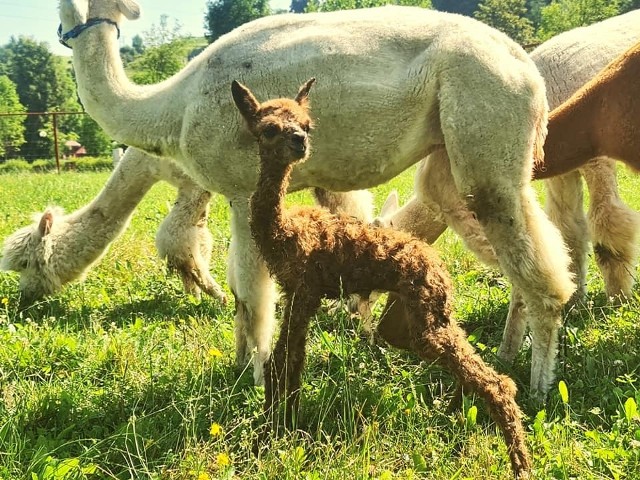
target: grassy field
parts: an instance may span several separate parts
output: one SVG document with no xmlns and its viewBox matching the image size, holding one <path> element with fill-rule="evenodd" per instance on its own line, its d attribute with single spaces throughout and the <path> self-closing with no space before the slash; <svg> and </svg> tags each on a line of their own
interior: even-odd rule
<svg viewBox="0 0 640 480">
<path fill-rule="evenodd" d="M 182 293 L 179 280 L 167 275 L 153 245 L 155 230 L 170 207 L 175 192 L 165 184 L 155 186 L 136 211 L 131 226 L 83 282 L 67 286 L 63 292 L 20 314 L 18 310 L 17 275 L 0 273 L 0 479 L 33 480 L 92 479 L 418 479 L 506 479 L 511 477 L 506 450 L 481 401 L 469 398 L 460 412 L 449 414 L 446 407 L 454 388 L 451 377 L 440 369 L 401 352 L 369 344 L 341 305 L 326 305 L 313 321 L 298 430 L 277 437 L 255 454 L 251 451 L 260 426 L 263 390 L 252 386 L 252 371 L 235 368 L 233 348 L 233 305 L 223 307 L 208 298 L 200 302 Z M 508 306 L 508 287 L 501 275 L 478 264 L 450 232 L 437 243 L 456 283 L 456 313 L 485 359 L 514 377 L 518 385 L 538 479 L 640 479 L 640 380 L 640 296 L 623 305 L 607 305 L 598 271 L 591 265 L 588 304 L 567 311 L 558 363 L 558 379 L 544 410 L 526 402 L 530 356 L 526 346 L 513 366 L 501 365 L 495 356 Z M 0 239 L 29 222 L 31 214 L 55 203 L 71 211 L 90 200 L 107 180 L 107 173 L 0 175 Z M 222 284 L 225 279 L 225 258 L 229 240 L 228 210 L 222 197 L 214 197 L 210 225 L 215 241 L 212 270 Z M 640 179 L 624 173 L 620 183 L 625 198 L 635 208 L 640 210 Z M 379 205 L 393 185 L 405 200 L 411 193 L 411 172 L 374 191 Z M 292 196 L 292 202 L 311 201 L 306 193 Z"/>
</svg>

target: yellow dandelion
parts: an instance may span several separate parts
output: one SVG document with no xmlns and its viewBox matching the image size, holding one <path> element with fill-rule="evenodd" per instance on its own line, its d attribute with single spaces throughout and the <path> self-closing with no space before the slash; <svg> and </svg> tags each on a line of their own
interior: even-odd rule
<svg viewBox="0 0 640 480">
<path fill-rule="evenodd" d="M 197 480 L 211 480 L 211 479 L 210 475 L 206 472 L 200 472 L 199 474 L 198 472 Z"/>
<path fill-rule="evenodd" d="M 407 415 L 411 414 L 412 410 L 410 408 L 406 408 L 404 411 L 405 414 Z"/>
<path fill-rule="evenodd" d="M 393 478 L 393 474 L 390 470 L 386 470 L 382 472 L 379 478 L 379 480 L 392 480 Z"/>
<path fill-rule="evenodd" d="M 229 466 L 231 462 L 230 458 L 227 454 L 223 452 L 224 453 L 219 453 L 216 458 L 217 463 L 220 467 L 224 467 Z"/>
<path fill-rule="evenodd" d="M 222 434 L 222 426 L 217 423 L 213 423 L 210 428 L 210 432 L 211 436 L 217 436 Z"/>
<path fill-rule="evenodd" d="M 213 347 L 208 350 L 208 352 L 209 356 L 213 358 L 219 358 L 223 356 L 222 352 L 217 348 L 215 347 Z"/>
<path fill-rule="evenodd" d="M 6 306 L 7 306 L 9 302 L 9 299 L 7 297 L 3 297 L 1 300 L 1 303 Z"/>
</svg>

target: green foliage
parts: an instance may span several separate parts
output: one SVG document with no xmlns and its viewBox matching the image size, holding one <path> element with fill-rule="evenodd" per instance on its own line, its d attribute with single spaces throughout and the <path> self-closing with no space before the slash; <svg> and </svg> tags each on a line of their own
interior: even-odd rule
<svg viewBox="0 0 640 480">
<path fill-rule="evenodd" d="M 135 35 L 132 40 L 132 45 L 126 45 L 120 48 L 120 55 L 122 59 L 123 63 L 125 67 L 134 60 L 138 56 L 145 52 L 145 47 L 143 38 L 139 35 Z"/>
<path fill-rule="evenodd" d="M 543 41 L 559 33 L 581 26 L 585 26 L 616 15 L 620 12 L 620 0 L 555 0 L 550 4 L 542 8 L 541 13 L 540 27 L 538 33 L 538 37 Z"/>
<path fill-rule="evenodd" d="M 309 0 L 292 0 L 290 5 L 289 10 L 290 11 L 294 13 L 301 13 L 305 12 Z"/>
<path fill-rule="evenodd" d="M 78 140 L 85 148 L 87 155 L 92 156 L 110 155 L 113 147 L 113 142 L 109 136 L 104 131 L 89 115 L 83 115 L 78 126 L 75 131 L 78 136 Z"/>
<path fill-rule="evenodd" d="M 51 54 L 46 43 L 36 41 L 28 37 L 12 37 L 8 44 L 2 47 L 3 52 L 0 56 L 8 76 L 14 82 L 20 101 L 29 112 L 61 111 L 67 110 L 78 111 L 79 107 L 76 98 L 74 85 L 67 62 Z M 30 116 L 24 121 L 25 129 L 25 141 L 19 153 L 23 157 L 44 157 L 53 154 L 53 140 L 51 120 L 50 116 Z M 59 127 L 64 134 L 72 130 L 74 119 L 66 118 L 61 120 Z"/>
<path fill-rule="evenodd" d="M 480 0 L 432 0 L 433 6 L 437 10 L 449 12 L 462 14 L 468 16 L 472 16 L 477 9 Z"/>
<path fill-rule="evenodd" d="M 474 17 L 479 20 L 505 33 L 514 40 L 521 44 L 528 44 L 533 40 L 534 32 L 532 22 L 525 16 L 527 12 L 525 0 L 484 0 L 479 5 Z"/>
<path fill-rule="evenodd" d="M 187 62 L 186 51 L 187 39 L 180 34 L 181 26 L 176 22 L 173 28 L 169 28 L 168 21 L 168 16 L 164 15 L 160 18 L 159 26 L 154 26 L 144 34 L 144 44 L 147 45 L 143 53 L 138 56 L 130 63 L 129 67 L 133 81 L 140 84 L 155 84 L 177 73 Z"/>
<path fill-rule="evenodd" d="M 626 13 L 626 12 L 640 8 L 640 0 L 620 0 L 620 13 Z"/>
<path fill-rule="evenodd" d="M 205 27 L 207 40 L 211 43 L 224 34 L 247 22 L 269 15 L 271 12 L 269 5 L 269 0 L 209 0 L 207 3 L 207 11 L 205 17 Z"/>
<path fill-rule="evenodd" d="M 87 156 L 60 160 L 60 165 L 61 171 L 93 172 L 110 171 L 113 167 L 113 160 L 109 157 L 93 157 Z M 55 172 L 57 168 L 55 160 L 51 159 L 40 159 L 30 162 L 20 159 L 13 159 L 0 164 L 0 174 L 25 173 L 48 173 Z"/>
<path fill-rule="evenodd" d="M 431 8 L 431 0 L 309 0 L 306 9 L 307 12 L 320 11 L 324 12 L 351 9 L 368 8 L 386 5 L 389 4 L 409 6 L 417 6 L 425 8 Z"/>
<path fill-rule="evenodd" d="M 0 173 L 14 173 L 31 170 L 31 165 L 27 161 L 20 159 L 11 159 L 4 162 L 0 163 Z"/>
<path fill-rule="evenodd" d="M 0 156 L 5 157 L 9 156 L 18 149 L 25 142 L 24 135 L 24 117 L 20 116 L 0 116 Z M 25 111 L 25 107 L 20 102 L 15 85 L 6 75 L 0 75 L 0 112 L 7 113 L 20 113 Z"/>
</svg>

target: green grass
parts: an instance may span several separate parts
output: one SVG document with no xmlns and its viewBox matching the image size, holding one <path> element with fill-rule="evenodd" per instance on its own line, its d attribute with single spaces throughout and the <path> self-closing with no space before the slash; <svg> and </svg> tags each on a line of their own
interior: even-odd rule
<svg viewBox="0 0 640 480">
<path fill-rule="evenodd" d="M 222 478 L 263 479 L 508 479 L 511 475 L 504 444 L 482 403 L 469 399 L 460 413 L 448 414 L 446 408 L 454 388 L 450 375 L 410 355 L 369 344 L 343 309 L 325 304 L 312 327 L 298 430 L 277 437 L 255 455 L 252 450 L 261 424 L 262 389 L 253 387 L 251 371 L 234 367 L 233 306 L 222 307 L 208 298 L 199 303 L 182 292 L 179 280 L 167 275 L 152 246 L 155 231 L 175 196 L 170 186 L 159 184 L 141 202 L 130 227 L 83 283 L 70 284 L 58 295 L 22 313 L 17 313 L 18 292 L 17 275 L 0 273 L 0 479 L 191 479 Z M 588 305 L 567 312 L 557 375 L 567 388 L 554 388 L 544 411 L 527 403 L 529 353 L 525 347 L 514 366 L 501 366 L 495 356 L 508 306 L 508 289 L 502 277 L 477 263 L 450 232 L 437 242 L 456 283 L 456 313 L 485 359 L 513 376 L 519 386 L 536 470 L 535 479 L 632 479 L 640 477 L 640 431 L 638 370 L 640 361 L 640 295 L 626 305 L 606 305 L 598 271 L 591 265 Z M 69 212 L 90 200 L 106 181 L 108 173 L 65 173 L 61 174 L 7 174 L 0 179 L 0 239 L 29 222 L 32 214 L 48 204 L 59 204 Z M 226 252 L 229 240 L 228 212 L 224 198 L 214 197 L 210 225 L 215 240 L 212 269 L 216 278 L 224 284 Z M 410 172 L 375 191 L 378 206 L 393 185 L 405 201 L 412 190 L 412 177 Z M 640 209 L 639 178 L 621 174 L 622 193 L 634 208 Z M 291 202 L 310 202 L 309 195 L 303 192 L 292 197 Z M 221 434 L 211 435 L 211 425 L 221 425 Z"/>
</svg>

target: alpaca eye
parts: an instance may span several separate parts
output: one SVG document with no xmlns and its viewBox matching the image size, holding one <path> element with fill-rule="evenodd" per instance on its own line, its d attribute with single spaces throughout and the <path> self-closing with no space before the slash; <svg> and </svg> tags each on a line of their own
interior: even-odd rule
<svg viewBox="0 0 640 480">
<path fill-rule="evenodd" d="M 280 128 L 276 125 L 268 125 L 263 129 L 262 133 L 264 137 L 268 139 L 272 139 L 274 137 L 280 132 Z"/>
</svg>

